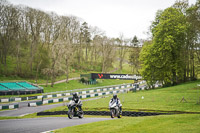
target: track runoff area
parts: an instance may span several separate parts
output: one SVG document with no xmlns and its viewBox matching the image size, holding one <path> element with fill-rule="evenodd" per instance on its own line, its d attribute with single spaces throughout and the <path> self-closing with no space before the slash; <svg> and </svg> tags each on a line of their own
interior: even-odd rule
<svg viewBox="0 0 200 133">
<path fill-rule="evenodd" d="M 98 74 L 93 73 L 92 75 L 91 73 L 91 78 L 102 79 L 115 79 L 132 80 L 137 80 L 141 78 L 135 75 L 121 74 L 106 74 L 102 73 Z M 24 120 L 24 126 L 20 128 L 16 126 L 11 126 L 9 123 L 9 126 L 2 126 L 0 127 L 1 131 L 12 132 L 18 131 L 22 132 L 27 131 L 31 128 L 27 126 L 27 129 L 26 126 L 25 126 L 27 122 L 28 121 Z M 31 130 L 28 131 L 33 132 L 37 132 L 46 131 L 50 130 L 65 127 L 70 125 L 68 125 L 66 125 L 66 124 L 61 127 L 54 127 L 52 124 L 51 128 L 45 128 L 44 130 L 44 125 L 40 123 L 45 123 L 47 122 L 38 122 L 38 125 L 35 125 L 38 127 L 32 126 Z M 88 111 L 84 113 L 90 115 L 109 115 L 108 112 L 94 112 Z M 4 124 L 8 125 L 5 123 L 7 122 L 12 123 L 11 120 L 2 120 L 1 122 L 0 120 L 1 125 Z M 81 120 L 79 123 L 75 122 L 75 123 L 69 126 L 84 124 L 85 122 Z M 98 121 L 99 121 L 99 118 L 95 118 L 90 122 Z M 28 123 L 34 123 L 31 119 L 27 120 L 31 122 Z M 123 116 L 128 114 L 128 112 L 124 112 Z M 17 121 L 13 121 L 14 123 L 17 122 L 17 123 L 21 120 Z M 43 118 L 39 118 L 42 121 L 43 121 Z M 86 120 L 86 123 L 87 123 L 90 121 Z M 131 115 L 128 116 L 132 116 L 134 115 L 129 113 Z M 19 124 L 12 124 L 14 125 L 18 125 Z M 35 119 L 32 120 L 37 120 L 38 118 Z M 83 118 L 86 119 L 88 118 Z M 58 124 L 53 124 L 56 125 Z M 59 117 L 58 119 L 60 119 Z M 54 119 L 53 121 L 55 121 Z M 39 116 L 39 113 L 38 114 Z M 23 123 L 23 120 L 22 121 Z M 71 121 L 70 122 L 71 124 Z"/>
</svg>

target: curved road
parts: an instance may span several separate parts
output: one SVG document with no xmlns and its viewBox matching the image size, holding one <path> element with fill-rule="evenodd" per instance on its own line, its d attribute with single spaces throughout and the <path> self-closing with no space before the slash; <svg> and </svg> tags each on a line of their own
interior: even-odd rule
<svg viewBox="0 0 200 133">
<path fill-rule="evenodd" d="M 20 119 L 4 120 L 0 120 L 0 132 L 3 133 L 26 133 L 24 132 L 32 133 L 36 133 L 48 131 L 57 129 L 67 127 L 72 126 L 89 123 L 106 120 L 111 120 L 111 118 L 85 118 L 81 119 L 77 118 L 69 119 L 66 117 L 47 117 L 43 118 L 38 118 Z"/>
<path fill-rule="evenodd" d="M 45 110 L 49 110 L 49 109 L 61 106 L 65 106 L 67 111 L 67 107 L 66 105 L 68 102 L 59 103 L 55 104 L 45 105 L 33 107 L 28 107 L 28 103 L 30 102 L 34 102 L 32 101 L 25 101 L 23 102 L 19 102 L 19 108 L 11 110 L 4 110 L 0 111 L 0 116 L 23 116 L 29 114 L 40 112 Z M 101 97 L 95 97 L 97 98 L 93 98 L 82 100 L 83 101 L 95 100 L 96 99 L 103 98 Z"/>
<path fill-rule="evenodd" d="M 109 118 L 86 118 L 80 119 L 76 117 L 75 117 L 72 119 L 68 119 L 67 116 L 65 117 L 49 117 L 39 118 L 19 119 L 14 119 L 4 120 L 0 120 L 0 132 L 5 133 L 3 132 L 10 133 L 17 133 L 21 132 L 36 133 L 48 131 L 66 127 L 89 123 L 94 122 L 106 120 L 112 120 Z M 27 107 L 28 101 L 25 102 L 20 102 L 20 108 L 12 110 L 10 110 L 0 111 L 0 116 L 21 116 L 34 113 L 39 112 L 50 109 L 55 107 L 62 106 L 65 104 L 63 103 L 48 105 L 46 105 L 34 107 Z M 97 98 L 93 98 L 84 100 L 82 101 L 90 100 L 99 99 Z"/>
<path fill-rule="evenodd" d="M 27 107 L 22 107 L 21 109 L 21 107 L 17 109 L 11 110 L 0 111 L 0 116 L 23 116 L 29 114 L 40 112 L 46 110 L 60 106 L 64 105 L 62 104 L 64 103 L 60 103 L 58 104 L 46 105 L 34 107 L 29 107 L 25 106 Z"/>
</svg>

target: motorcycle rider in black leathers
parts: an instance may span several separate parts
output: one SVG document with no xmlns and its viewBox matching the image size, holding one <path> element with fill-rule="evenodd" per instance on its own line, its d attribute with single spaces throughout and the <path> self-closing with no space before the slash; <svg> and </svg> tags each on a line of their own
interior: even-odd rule
<svg viewBox="0 0 200 133">
<path fill-rule="evenodd" d="M 81 112 L 82 110 L 82 102 L 77 94 L 78 93 L 75 93 L 71 94 L 73 95 L 72 100 L 73 101 L 77 104 L 77 106 Z"/>
<path fill-rule="evenodd" d="M 109 105 L 110 105 L 115 102 L 116 102 L 116 103 L 119 107 L 120 113 L 122 113 L 122 105 L 119 98 L 118 99 L 116 94 L 114 94 L 112 99 L 110 100 Z"/>
</svg>

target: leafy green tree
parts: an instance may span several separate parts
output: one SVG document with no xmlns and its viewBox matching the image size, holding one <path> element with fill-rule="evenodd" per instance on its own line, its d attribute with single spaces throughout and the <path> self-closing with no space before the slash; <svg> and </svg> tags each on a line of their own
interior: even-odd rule
<svg viewBox="0 0 200 133">
<path fill-rule="evenodd" d="M 198 67 L 200 63 L 200 50 L 199 52 L 200 44 L 200 0 L 198 0 L 195 5 L 190 6 L 192 7 L 187 8 L 186 13 L 187 23 L 186 46 L 185 56 L 187 57 L 186 60 L 187 66 L 186 64 L 185 73 L 185 79 L 188 80 L 189 78 L 193 80 L 194 78 L 195 80 L 198 74 L 198 69 Z M 196 72 L 197 74 L 195 74 Z"/>
<path fill-rule="evenodd" d="M 141 49 L 138 45 L 139 44 L 139 40 L 138 40 L 137 36 L 134 36 L 131 42 L 131 47 L 130 51 L 129 62 L 132 68 L 132 72 L 135 74 L 139 74 L 139 70 L 138 72 L 140 64 L 139 60 L 139 56 Z"/>
<path fill-rule="evenodd" d="M 141 72 L 142 76 L 148 81 L 149 80 L 155 81 L 153 80 L 159 81 L 165 85 L 171 84 L 175 85 L 176 84 L 183 79 L 184 67 L 184 61 L 182 57 L 182 52 L 185 45 L 186 22 L 185 15 L 184 17 L 183 13 L 178 10 L 174 8 L 171 7 L 166 9 L 156 17 L 156 23 L 153 23 L 154 25 L 152 29 L 153 41 L 149 49 L 147 50 L 142 50 L 142 55 L 141 59 L 143 68 L 142 68 Z M 144 75 L 147 74 L 148 72 L 148 75 Z"/>
<path fill-rule="evenodd" d="M 155 72 L 156 72 L 155 70 L 155 66 L 153 64 L 153 58 L 155 58 L 151 52 L 153 50 L 152 47 L 152 45 L 153 47 L 152 42 L 145 42 L 141 51 L 140 56 L 140 61 L 142 62 L 141 65 L 140 73 L 146 81 L 148 86 L 150 87 L 148 88 L 154 88 L 154 86 L 153 86 L 156 82 L 157 79 L 156 78 L 157 76 Z"/>
<path fill-rule="evenodd" d="M 138 47 L 139 41 L 137 37 L 138 36 L 134 36 L 131 42 L 131 43 L 134 47 Z"/>
<path fill-rule="evenodd" d="M 90 40 L 91 35 L 89 31 L 89 28 L 87 23 L 85 22 L 84 22 L 81 27 L 80 29 L 81 33 L 80 32 L 81 40 L 81 44 L 82 42 L 85 46 L 85 60 L 87 63 L 88 59 L 88 50 L 90 45 L 91 39 Z"/>
</svg>

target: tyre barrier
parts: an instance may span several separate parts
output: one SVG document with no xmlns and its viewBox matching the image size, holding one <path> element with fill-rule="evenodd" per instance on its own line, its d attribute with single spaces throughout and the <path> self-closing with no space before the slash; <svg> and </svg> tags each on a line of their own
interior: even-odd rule
<svg viewBox="0 0 200 133">
<path fill-rule="evenodd" d="M 123 111 L 122 114 L 122 116 L 128 116 L 135 117 L 144 116 L 148 116 L 163 115 L 167 115 L 172 114 L 174 113 L 163 113 L 147 112 L 135 112 L 127 111 Z M 84 115 L 97 115 L 108 116 L 110 115 L 110 111 L 84 111 Z M 38 112 L 37 114 L 38 116 L 47 115 L 67 115 L 67 111 L 56 111 L 54 112 Z"/>
</svg>

